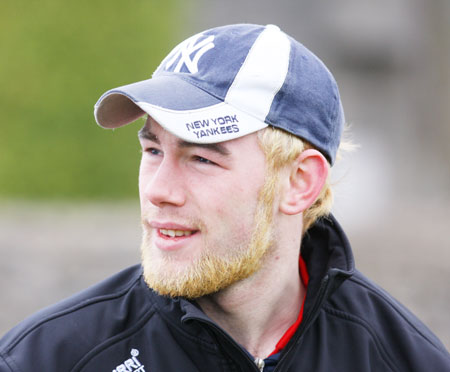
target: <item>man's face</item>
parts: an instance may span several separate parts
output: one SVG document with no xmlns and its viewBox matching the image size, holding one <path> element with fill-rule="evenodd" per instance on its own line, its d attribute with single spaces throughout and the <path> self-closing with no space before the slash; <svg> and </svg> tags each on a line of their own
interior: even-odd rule
<svg viewBox="0 0 450 372">
<path fill-rule="evenodd" d="M 264 257 L 272 243 L 271 232 L 273 208 L 273 191 L 265 188 L 265 157 L 258 144 L 256 133 L 233 140 L 212 145 L 198 145 L 185 142 L 166 131 L 150 118 L 140 133 L 140 140 L 143 152 L 139 177 L 139 185 L 143 232 L 141 248 L 145 279 L 150 287 L 164 295 L 194 298 L 213 293 L 225 288 L 238 281 L 248 277 L 258 270 Z"/>
</svg>

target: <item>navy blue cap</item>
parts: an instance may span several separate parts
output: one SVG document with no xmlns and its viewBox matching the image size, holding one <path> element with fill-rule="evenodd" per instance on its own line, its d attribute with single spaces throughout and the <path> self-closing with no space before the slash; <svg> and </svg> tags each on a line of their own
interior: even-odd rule
<svg viewBox="0 0 450 372">
<path fill-rule="evenodd" d="M 181 139 L 195 143 L 214 143 L 234 139 L 270 126 L 276 127 L 308 141 L 325 155 L 330 163 L 334 163 L 344 123 L 344 115 L 337 85 L 332 75 L 323 63 L 305 47 L 273 25 L 262 26 L 247 24 L 240 24 L 214 28 L 192 36 L 175 47 L 161 63 L 150 79 L 113 89 L 103 94 L 95 105 L 95 117 L 98 124 L 105 128 L 116 128 L 127 124 L 147 113 L 164 128 Z"/>
</svg>

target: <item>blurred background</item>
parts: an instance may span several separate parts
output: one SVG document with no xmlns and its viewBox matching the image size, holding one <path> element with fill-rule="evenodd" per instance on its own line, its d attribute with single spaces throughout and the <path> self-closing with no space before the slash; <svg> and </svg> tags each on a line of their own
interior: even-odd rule
<svg viewBox="0 0 450 372">
<path fill-rule="evenodd" d="M 274 2 L 267 0 L 251 1 L 181 0 L 135 0 L 128 2 L 111 0 L 60 2 L 55 0 L 25 1 L 4 0 L 0 14 L 0 40 L 2 47 L 0 63 L 0 273 L 0 335 L 24 318 L 42 307 L 64 298 L 138 261 L 140 236 L 137 179 L 139 152 L 136 135 L 141 124 L 134 124 L 116 131 L 106 131 L 95 125 L 92 107 L 104 90 L 150 77 L 161 59 L 181 40 L 204 29 L 229 23 L 274 23 L 307 46 L 325 62 L 337 79 L 353 139 L 361 148 L 348 155 L 334 169 L 336 202 L 334 212 L 347 232 L 354 248 L 357 267 L 415 312 L 450 348 L 450 235 L 450 2 L 446 0 L 381 0 L 376 2 L 345 0 L 339 2 L 295 0 Z"/>
</svg>

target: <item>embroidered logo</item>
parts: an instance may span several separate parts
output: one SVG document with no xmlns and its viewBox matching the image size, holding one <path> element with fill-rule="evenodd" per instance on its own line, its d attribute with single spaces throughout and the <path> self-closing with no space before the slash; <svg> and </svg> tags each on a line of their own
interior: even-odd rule
<svg viewBox="0 0 450 372">
<path fill-rule="evenodd" d="M 239 121 L 236 114 L 230 115 L 216 117 L 204 118 L 185 123 L 185 127 L 188 132 L 195 134 L 197 139 L 199 139 L 206 136 L 206 137 L 218 135 L 231 134 L 236 133 L 240 131 L 239 125 Z"/>
<path fill-rule="evenodd" d="M 145 367 L 138 359 L 139 351 L 136 349 L 132 349 L 130 352 L 131 356 L 132 357 L 126 360 L 121 364 L 117 366 L 116 367 L 112 372 L 145 372 Z"/>
<path fill-rule="evenodd" d="M 177 46 L 171 53 L 168 58 L 168 61 L 165 66 L 166 70 L 170 69 L 178 59 L 178 62 L 172 72 L 180 72 L 183 66 L 186 66 L 190 73 L 194 73 L 198 72 L 198 63 L 201 57 L 209 50 L 215 47 L 214 40 L 214 34 L 205 38 L 203 34 L 197 34 L 186 40 Z"/>
</svg>

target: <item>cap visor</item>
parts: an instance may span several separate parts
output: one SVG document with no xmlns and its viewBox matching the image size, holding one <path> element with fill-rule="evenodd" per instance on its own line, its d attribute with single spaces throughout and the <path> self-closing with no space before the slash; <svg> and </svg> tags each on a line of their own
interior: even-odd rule
<svg viewBox="0 0 450 372">
<path fill-rule="evenodd" d="M 164 128 L 181 139 L 196 143 L 212 143 L 225 141 L 251 133 L 266 127 L 266 123 L 224 102 L 180 78 L 173 76 L 160 76 L 155 78 L 113 89 L 102 95 L 96 104 L 94 113 L 97 123 L 104 128 L 116 128 L 127 124 L 137 119 L 147 113 Z"/>
</svg>

